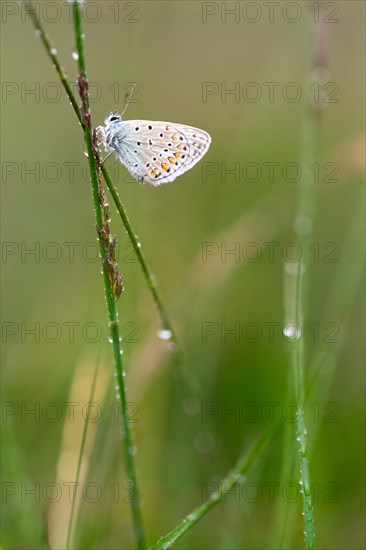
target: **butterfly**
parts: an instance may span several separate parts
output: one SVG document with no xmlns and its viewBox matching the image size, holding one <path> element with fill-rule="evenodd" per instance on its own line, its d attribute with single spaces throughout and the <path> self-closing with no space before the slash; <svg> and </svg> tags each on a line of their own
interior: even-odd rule
<svg viewBox="0 0 366 550">
<path fill-rule="evenodd" d="M 181 124 L 157 121 L 135 120 L 123 121 L 121 115 L 114 111 L 108 114 L 105 120 L 105 125 L 99 127 L 102 137 L 103 144 L 109 156 L 113 152 L 117 153 L 118 158 L 134 178 L 140 182 L 146 181 L 155 186 L 173 181 L 179 176 L 191 168 L 202 158 L 209 148 L 211 141 L 210 135 L 204 130 Z"/>
</svg>

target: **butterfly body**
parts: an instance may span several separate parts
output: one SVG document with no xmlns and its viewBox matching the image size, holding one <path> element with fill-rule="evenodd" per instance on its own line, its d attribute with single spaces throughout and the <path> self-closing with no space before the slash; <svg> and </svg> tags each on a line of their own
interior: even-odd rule
<svg viewBox="0 0 366 550">
<path fill-rule="evenodd" d="M 156 121 L 136 120 L 123 121 L 121 115 L 113 111 L 105 118 L 105 127 L 100 127 L 105 148 L 109 152 L 115 151 L 120 161 L 135 178 L 141 182 L 147 181 L 155 186 L 173 181 L 179 176 L 195 165 L 207 151 L 211 143 L 211 139 L 208 133 L 200 129 L 176 123 Z"/>
</svg>

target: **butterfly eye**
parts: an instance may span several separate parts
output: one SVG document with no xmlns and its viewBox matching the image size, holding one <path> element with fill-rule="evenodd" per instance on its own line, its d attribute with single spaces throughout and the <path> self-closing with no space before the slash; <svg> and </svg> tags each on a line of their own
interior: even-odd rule
<svg viewBox="0 0 366 550">
<path fill-rule="evenodd" d="M 112 122 L 118 120 L 118 117 L 117 116 L 113 116 L 110 118 L 110 122 Z"/>
</svg>

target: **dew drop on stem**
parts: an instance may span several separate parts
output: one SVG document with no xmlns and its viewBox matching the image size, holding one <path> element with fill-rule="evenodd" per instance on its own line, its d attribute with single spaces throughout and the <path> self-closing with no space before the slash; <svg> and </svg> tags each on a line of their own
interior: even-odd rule
<svg viewBox="0 0 366 550">
<path fill-rule="evenodd" d="M 164 340 L 168 340 L 171 339 L 172 335 L 172 331 L 168 329 L 160 329 L 159 331 L 158 329 L 157 335 L 160 339 Z"/>
</svg>

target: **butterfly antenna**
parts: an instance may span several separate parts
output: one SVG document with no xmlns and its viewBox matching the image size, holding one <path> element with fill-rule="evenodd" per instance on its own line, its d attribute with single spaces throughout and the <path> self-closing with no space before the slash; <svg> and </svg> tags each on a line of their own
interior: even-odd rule
<svg viewBox="0 0 366 550">
<path fill-rule="evenodd" d="M 132 87 L 129 93 L 127 91 L 125 97 L 126 104 L 121 114 L 122 118 L 128 106 L 134 91 L 137 85 L 137 83 L 135 82 Z"/>
</svg>

